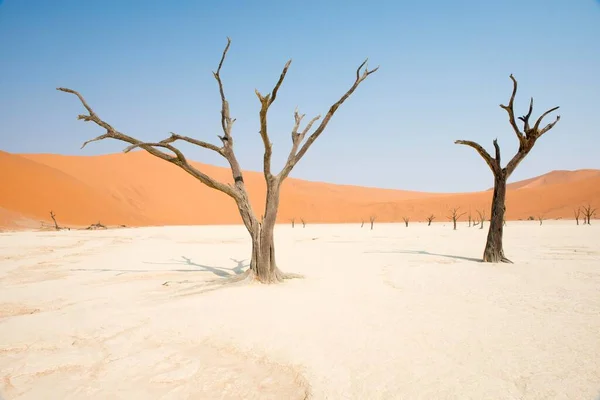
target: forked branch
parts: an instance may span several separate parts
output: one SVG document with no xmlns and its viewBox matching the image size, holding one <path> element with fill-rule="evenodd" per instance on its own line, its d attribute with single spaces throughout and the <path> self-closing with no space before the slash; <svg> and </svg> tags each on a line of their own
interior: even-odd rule
<svg viewBox="0 0 600 400">
<path fill-rule="evenodd" d="M 285 165 L 278 176 L 281 180 L 286 178 L 294 167 L 302 158 L 314 142 L 322 133 L 337 110 L 352 94 L 367 77 L 377 71 L 379 67 L 369 70 L 367 64 L 368 58 L 356 69 L 356 77 L 354 83 L 340 99 L 330 107 L 327 113 L 319 125 L 303 144 L 305 137 L 311 129 L 313 124 L 320 119 L 320 115 L 315 117 L 310 121 L 302 132 L 299 132 L 301 122 L 305 114 L 299 115 L 296 109 L 294 114 L 295 122 L 294 128 L 292 132 L 292 147 Z"/>
<path fill-rule="evenodd" d="M 495 154 L 494 159 L 478 144 L 472 141 L 458 140 L 454 144 L 460 144 L 467 145 L 474 148 L 481 155 L 492 170 L 495 176 L 499 176 L 502 172 L 505 178 L 509 177 L 518 165 L 532 149 L 537 139 L 553 128 L 560 119 L 560 115 L 556 117 L 555 121 L 548 124 L 543 128 L 540 129 L 543 119 L 551 113 L 559 109 L 559 107 L 552 108 L 543 113 L 536 121 L 532 128 L 530 122 L 533 111 L 534 100 L 531 98 L 527 114 L 517 119 L 523 122 L 523 131 L 519 128 L 514 110 L 514 103 L 518 87 L 517 81 L 511 73 L 510 78 L 513 83 L 513 89 L 507 106 L 502 104 L 499 106 L 508 113 L 509 118 L 509 122 L 519 141 L 519 149 L 513 158 L 509 161 L 503 170 L 500 159 L 500 149 L 496 140 L 494 140 Z"/>
</svg>

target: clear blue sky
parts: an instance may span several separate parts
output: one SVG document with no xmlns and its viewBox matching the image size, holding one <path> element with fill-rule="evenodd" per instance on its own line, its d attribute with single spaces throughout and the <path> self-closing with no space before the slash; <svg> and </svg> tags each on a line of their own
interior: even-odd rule
<svg viewBox="0 0 600 400">
<path fill-rule="evenodd" d="M 541 140 L 513 175 L 513 181 L 559 169 L 600 168 L 598 150 L 600 115 L 600 3 L 594 0 L 412 1 L 293 1 L 7 0 L 0 1 L 0 149 L 11 152 L 87 155 L 119 152 L 125 146 L 115 141 L 103 141 L 79 150 L 82 142 L 103 132 L 98 127 L 75 120 L 83 109 L 73 96 L 54 90 L 61 85 L 81 91 L 98 114 L 118 129 L 143 140 L 163 139 L 170 130 L 218 143 L 220 102 L 213 74 L 228 35 L 233 41 L 222 75 L 233 115 L 238 120 L 233 131 L 238 157 L 244 169 L 261 170 L 261 143 L 258 133 L 258 101 L 253 90 L 270 91 L 287 59 L 294 58 L 290 72 L 270 113 L 275 167 L 279 168 L 288 154 L 295 105 L 309 116 L 324 112 L 352 83 L 356 66 L 367 56 L 371 66 L 381 65 L 380 71 L 369 78 L 337 113 L 331 124 L 292 173 L 292 177 L 331 182 L 404 189 L 447 192 L 486 189 L 493 183 L 491 172 L 473 149 L 453 144 L 454 139 L 476 139 L 490 150 L 493 138 L 498 137 L 505 162 L 516 151 L 517 141 L 499 104 L 507 102 L 511 91 L 510 72 L 520 81 L 517 114 L 524 115 L 530 95 L 536 99 L 535 117 L 547 108 L 560 104 L 561 122 Z M 224 162 L 206 151 L 182 146 L 191 159 L 220 165 Z"/>
</svg>

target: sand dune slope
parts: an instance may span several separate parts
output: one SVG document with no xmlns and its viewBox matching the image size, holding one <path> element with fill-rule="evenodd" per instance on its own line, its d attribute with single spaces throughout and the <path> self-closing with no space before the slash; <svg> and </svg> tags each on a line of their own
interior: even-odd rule
<svg viewBox="0 0 600 400">
<path fill-rule="evenodd" d="M 130 207 L 118 200 L 113 198 L 107 193 L 65 172 L 14 154 L 0 152 L 0 207 L 13 213 L 17 212 L 26 217 L 48 220 L 50 210 L 54 211 L 61 219 L 65 223 L 77 225 L 88 225 L 99 220 L 109 224 L 142 224 L 150 222 L 139 213 L 133 213 Z"/>
<path fill-rule="evenodd" d="M 0 152 L 1 179 L 4 183 L 0 189 L 0 226 L 18 226 L 15 221 L 48 220 L 48 212 L 52 208 L 64 225 L 86 225 L 99 221 L 105 224 L 124 224 L 129 226 L 152 225 L 228 224 L 241 222 L 233 200 L 199 183 L 178 168 L 140 151 L 127 154 L 112 154 L 100 156 L 63 156 L 51 154 L 28 154 L 18 155 Z M 413 220 L 424 220 L 427 215 L 434 214 L 437 221 L 446 220 L 450 208 L 459 207 L 475 216 L 478 209 L 489 209 L 492 194 L 488 191 L 450 194 L 378 189 L 306 181 L 290 178 L 283 185 L 278 222 L 304 219 L 309 223 L 359 222 L 373 216 L 380 222 L 401 221 L 405 216 Z M 589 203 L 600 207 L 600 170 L 583 170 L 579 171 L 555 171 L 542 176 L 511 184 L 507 202 L 507 219 L 522 219 L 542 215 L 546 218 L 571 218 L 574 207 Z M 245 172 L 245 179 L 257 216 L 263 215 L 265 186 L 262 174 L 257 172 Z M 205 172 L 223 182 L 231 182 L 231 172 L 226 168 L 196 163 Z"/>
</svg>

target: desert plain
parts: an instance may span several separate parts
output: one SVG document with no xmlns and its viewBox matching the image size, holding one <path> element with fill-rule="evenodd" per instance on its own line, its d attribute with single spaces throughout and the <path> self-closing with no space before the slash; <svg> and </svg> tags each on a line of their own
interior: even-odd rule
<svg viewBox="0 0 600 400">
<path fill-rule="evenodd" d="M 279 285 L 229 284 L 228 280 L 249 266 L 250 239 L 242 225 L 149 227 L 100 230 L 0 232 L 0 393 L 7 399 L 308 399 L 596 399 L 600 394 L 600 225 L 578 226 L 570 220 L 546 220 L 541 227 L 537 221 L 509 221 L 505 229 L 505 253 L 515 264 L 484 264 L 480 262 L 487 230 L 470 227 L 462 221 L 455 232 L 448 222 L 397 224 L 376 224 L 373 230 L 353 224 L 276 225 L 277 261 L 282 270 L 305 275 Z"/>
</svg>

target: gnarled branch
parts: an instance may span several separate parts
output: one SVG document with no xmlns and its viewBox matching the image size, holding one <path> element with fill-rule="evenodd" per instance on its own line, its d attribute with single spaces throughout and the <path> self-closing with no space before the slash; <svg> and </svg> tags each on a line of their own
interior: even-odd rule
<svg viewBox="0 0 600 400">
<path fill-rule="evenodd" d="M 456 140 L 454 143 L 468 146 L 474 148 L 478 152 L 488 165 L 492 171 L 495 175 L 501 173 L 500 158 L 500 154 L 498 145 L 496 140 L 494 140 L 494 146 L 496 150 L 496 158 L 492 158 L 492 157 L 482 146 L 477 143 L 473 141 L 461 140 Z"/>
</svg>

